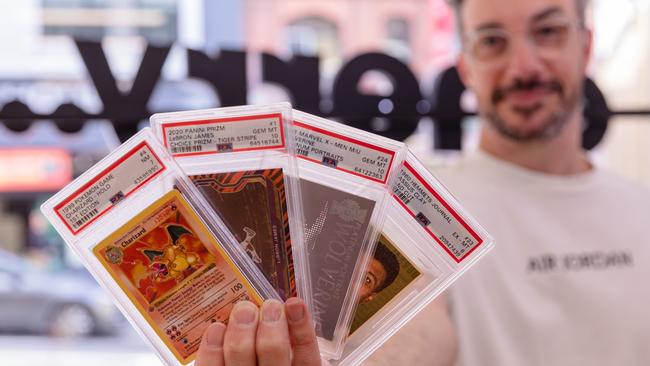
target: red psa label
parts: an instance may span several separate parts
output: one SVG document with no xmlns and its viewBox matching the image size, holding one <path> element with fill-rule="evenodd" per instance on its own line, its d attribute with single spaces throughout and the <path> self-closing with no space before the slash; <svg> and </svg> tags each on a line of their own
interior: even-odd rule
<svg viewBox="0 0 650 366">
<path fill-rule="evenodd" d="M 163 124 L 162 128 L 164 144 L 172 155 L 179 157 L 184 156 L 201 155 L 231 152 L 285 148 L 285 140 L 281 114 L 254 115 L 203 120 L 167 123 Z"/>
<path fill-rule="evenodd" d="M 395 152 L 384 148 L 315 127 L 298 121 L 294 121 L 295 131 L 296 153 L 299 158 L 310 161 L 381 183 L 386 183 L 394 157 Z"/>
<path fill-rule="evenodd" d="M 484 241 L 455 211 L 422 177 L 411 165 L 406 162 L 398 174 L 396 182 L 393 187 L 393 197 L 402 205 L 439 245 L 458 263 L 464 259 Z"/>
<path fill-rule="evenodd" d="M 146 142 L 142 142 L 98 175 L 60 203 L 54 207 L 55 212 L 71 232 L 76 235 L 97 219 L 107 212 L 115 205 L 127 196 L 143 186 L 152 179 L 165 170 L 165 166 L 154 153 Z"/>
</svg>

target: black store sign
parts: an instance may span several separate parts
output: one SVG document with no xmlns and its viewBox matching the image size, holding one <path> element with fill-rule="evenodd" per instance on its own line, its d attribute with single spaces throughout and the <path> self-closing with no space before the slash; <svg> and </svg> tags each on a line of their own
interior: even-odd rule
<svg viewBox="0 0 650 366">
<path fill-rule="evenodd" d="M 412 133 L 422 117 L 432 117 L 436 129 L 434 146 L 438 149 L 461 149 L 461 120 L 469 114 L 461 109 L 460 101 L 464 88 L 454 67 L 447 69 L 431 82 L 435 84 L 431 95 L 422 95 L 417 78 L 406 65 L 393 57 L 379 53 L 366 53 L 349 60 L 336 75 L 331 92 L 331 110 L 323 111 L 320 89 L 319 60 L 314 57 L 296 56 L 289 60 L 283 60 L 271 54 L 262 54 L 262 77 L 265 82 L 278 84 L 286 88 L 296 108 L 319 115 L 341 118 L 345 123 L 401 141 Z M 32 119 L 53 119 L 63 131 L 75 131 L 88 119 L 107 119 L 113 121 L 120 138 L 125 139 L 135 132 L 137 123 L 155 112 L 147 109 L 147 104 L 160 77 L 162 68 L 172 46 L 147 46 L 131 90 L 125 94 L 119 90 L 100 43 L 76 40 L 76 45 L 103 105 L 103 110 L 97 114 L 87 113 L 74 104 L 64 104 L 48 115 L 33 113 L 27 105 L 16 101 L 5 104 L 0 112 L 0 119 L 10 128 L 20 130 L 26 128 Z M 188 77 L 202 79 L 212 86 L 223 106 L 247 104 L 246 51 L 222 51 L 213 58 L 200 51 L 187 49 Z M 585 126 L 582 145 L 589 150 L 600 142 L 607 128 L 608 120 L 614 113 L 609 110 L 603 95 L 593 81 L 587 79 L 585 90 Z M 394 85 L 390 96 L 368 95 L 359 93 L 357 86 L 362 75 L 371 69 L 385 73 Z M 378 109 L 379 102 L 388 98 L 392 103 L 392 110 L 384 114 Z M 379 116 L 385 121 L 379 132 L 372 121 Z M 634 112 L 616 112 L 622 114 L 650 114 L 647 110 Z M 422 109 L 423 104 L 431 107 Z"/>
</svg>

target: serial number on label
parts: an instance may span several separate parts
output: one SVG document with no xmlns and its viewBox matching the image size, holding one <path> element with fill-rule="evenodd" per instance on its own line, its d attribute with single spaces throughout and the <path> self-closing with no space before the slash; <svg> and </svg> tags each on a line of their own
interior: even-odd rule
<svg viewBox="0 0 650 366">
<path fill-rule="evenodd" d="M 133 184 L 137 185 L 143 182 L 158 171 L 160 170 L 160 166 L 156 165 L 157 166 L 153 166 L 148 169 L 140 176 L 135 179 L 134 178 Z"/>
<path fill-rule="evenodd" d="M 443 244 L 458 258 L 460 258 L 466 254 L 470 249 L 474 247 L 477 243 L 476 241 L 464 234 L 454 231 L 451 235 L 451 239 L 444 235 L 439 235 L 438 237 Z"/>
<path fill-rule="evenodd" d="M 374 171 L 362 168 L 355 167 L 354 170 L 356 173 L 369 177 L 379 180 L 382 180 L 384 176 L 386 170 L 382 169 L 378 169 L 378 171 Z"/>
</svg>

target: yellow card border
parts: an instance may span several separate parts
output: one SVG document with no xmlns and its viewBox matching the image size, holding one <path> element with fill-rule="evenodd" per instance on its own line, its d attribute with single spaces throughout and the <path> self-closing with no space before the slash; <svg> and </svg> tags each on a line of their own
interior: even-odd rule
<svg viewBox="0 0 650 366">
<path fill-rule="evenodd" d="M 123 285 L 121 280 L 118 276 L 110 267 L 110 265 L 99 252 L 103 248 L 114 243 L 116 239 L 122 236 L 134 227 L 163 206 L 174 200 L 176 200 L 185 207 L 189 217 L 187 217 L 190 228 L 195 232 L 200 231 L 204 237 L 213 239 L 207 243 L 202 242 L 206 248 L 211 245 L 226 261 L 231 267 L 235 273 L 235 275 L 240 277 L 242 282 L 255 302 L 259 305 L 264 301 L 258 292 L 247 279 L 240 269 L 218 241 L 209 231 L 206 226 L 186 199 L 178 190 L 174 189 L 157 200 L 110 235 L 99 243 L 93 249 L 93 254 L 97 258 L 113 280 L 136 308 L 149 325 L 181 364 L 187 364 L 193 361 L 196 357 L 196 351 L 186 358 L 183 358 L 170 341 L 166 339 L 165 335 L 162 331 L 156 324 L 132 293 L 130 289 Z M 198 227 L 191 227 L 192 222 Z"/>
</svg>

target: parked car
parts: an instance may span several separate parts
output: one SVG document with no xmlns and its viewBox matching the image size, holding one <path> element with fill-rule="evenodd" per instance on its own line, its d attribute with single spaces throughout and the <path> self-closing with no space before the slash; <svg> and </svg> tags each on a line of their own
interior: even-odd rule
<svg viewBox="0 0 650 366">
<path fill-rule="evenodd" d="M 20 257 L 4 250 L 0 250 L 0 332 L 45 334 L 60 337 L 81 337 L 114 333 L 120 324 L 125 321 L 108 296 L 85 270 L 67 270 L 52 272 L 41 270 L 30 264 Z"/>
</svg>

